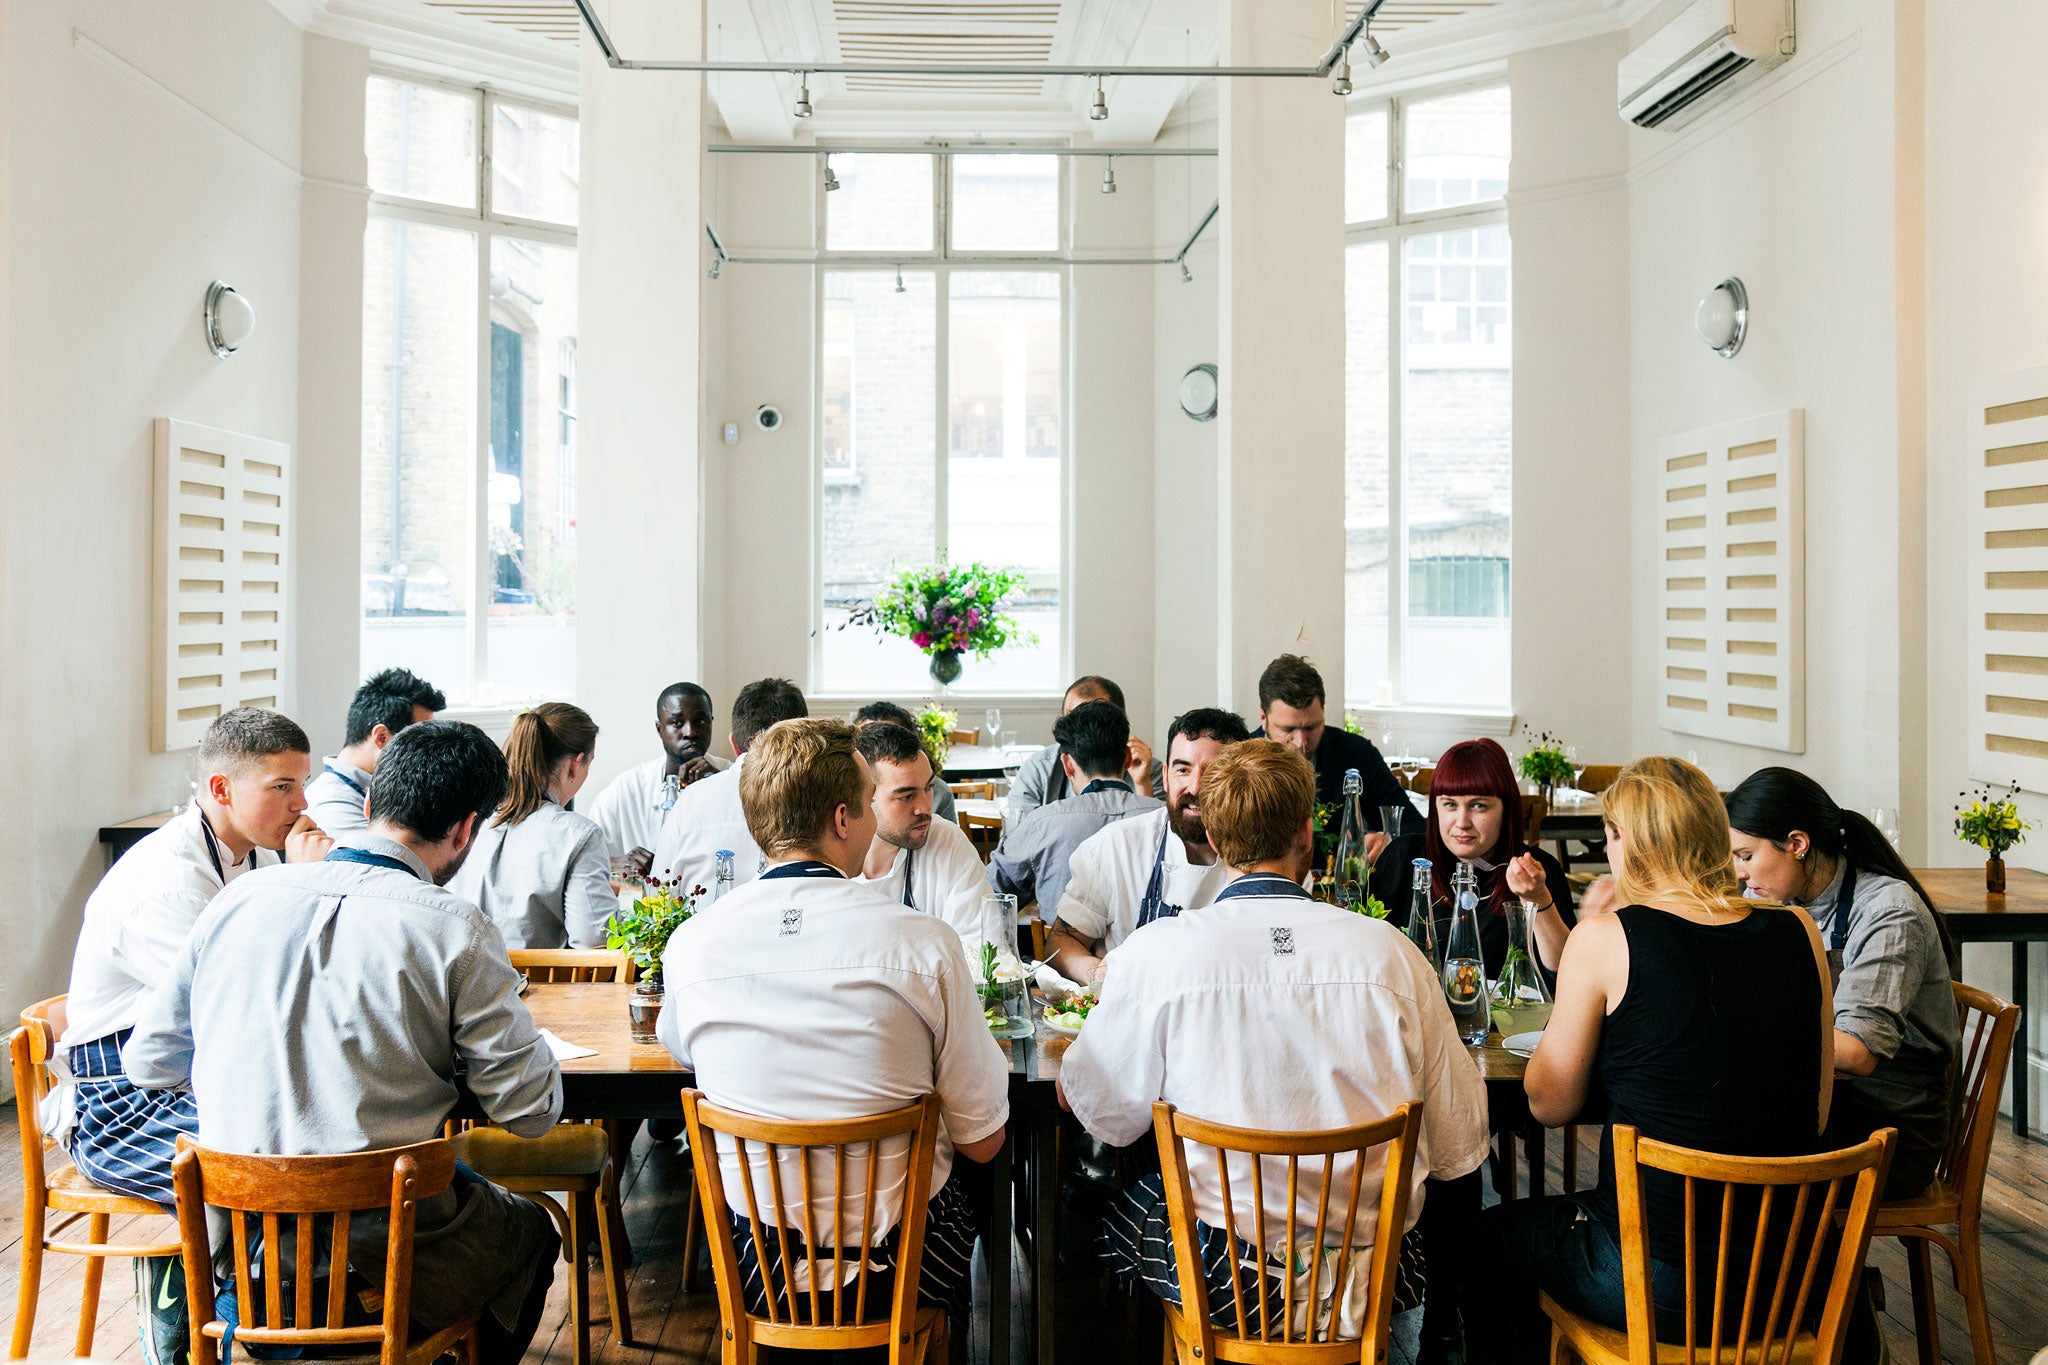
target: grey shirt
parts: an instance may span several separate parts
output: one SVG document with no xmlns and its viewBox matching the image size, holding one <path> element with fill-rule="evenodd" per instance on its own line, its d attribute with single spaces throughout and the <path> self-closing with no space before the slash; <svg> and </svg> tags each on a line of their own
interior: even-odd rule
<svg viewBox="0 0 2048 1365">
<path fill-rule="evenodd" d="M 307 814 L 324 833 L 337 841 L 367 833 L 368 822 L 365 813 L 365 802 L 372 775 L 336 756 L 322 758 L 322 769 L 306 784 Z"/>
<path fill-rule="evenodd" d="M 1017 895 L 1021 904 L 1036 898 L 1042 920 L 1049 924 L 1054 920 L 1069 877 L 1069 860 L 1074 849 L 1100 830 L 1129 816 L 1161 808 L 1162 801 L 1136 795 L 1125 781 L 1105 782 L 1101 787 L 1038 807 L 1007 831 L 988 863 L 987 880 L 997 891 Z"/>
<path fill-rule="evenodd" d="M 610 879 L 609 848 L 606 833 L 594 820 L 559 806 L 551 797 L 518 824 L 497 824 L 493 818 L 480 822 L 472 849 L 447 889 L 480 907 L 500 932 L 507 948 L 587 948 L 604 946 L 604 925 L 619 907 Z"/>
<path fill-rule="evenodd" d="M 357 1152 L 410 1144 L 437 1137 L 457 1099 L 456 1062 L 467 1064 L 466 1084 L 490 1119 L 521 1136 L 535 1137 L 553 1127 L 563 1108 L 559 1069 L 519 996 L 524 979 L 510 965 L 500 934 L 476 906 L 433 884 L 418 857 L 396 842 L 368 834 L 356 842 L 364 851 L 399 860 L 408 870 L 336 860 L 265 868 L 237 879 L 201 914 L 168 981 L 146 1003 L 122 1056 L 127 1077 L 138 1087 L 161 1089 L 189 1084 L 197 1104 L 201 1144 L 227 1150 L 288 1155 Z"/>
<path fill-rule="evenodd" d="M 1055 743 L 1044 747 L 1023 764 L 1012 780 L 1006 806 L 1006 827 L 1015 827 L 1021 823 L 1025 815 L 1038 808 L 1066 798 L 1073 793 L 1060 760 L 1060 746 Z M 1147 772 L 1154 798 L 1164 798 L 1162 763 L 1155 757 Z"/>
</svg>

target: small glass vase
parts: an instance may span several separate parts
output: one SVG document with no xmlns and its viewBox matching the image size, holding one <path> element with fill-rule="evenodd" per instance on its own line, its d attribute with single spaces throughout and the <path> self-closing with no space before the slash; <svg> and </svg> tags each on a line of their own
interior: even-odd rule
<svg viewBox="0 0 2048 1365">
<path fill-rule="evenodd" d="M 664 1003 L 665 993 L 661 984 L 643 982 L 635 985 L 629 999 L 629 1032 L 632 1042 L 639 1044 L 650 1044 L 658 1041 L 657 1030 L 658 1019 Z"/>
<path fill-rule="evenodd" d="M 960 651 L 951 649 L 937 651 L 932 654 L 929 669 L 930 675 L 942 687 L 957 681 L 963 671 Z"/>
<path fill-rule="evenodd" d="M 1988 860 L 1986 866 L 1986 885 L 1988 893 L 2002 895 L 2006 892 L 2006 870 L 2004 861 L 2001 856 L 1993 855 Z"/>
</svg>

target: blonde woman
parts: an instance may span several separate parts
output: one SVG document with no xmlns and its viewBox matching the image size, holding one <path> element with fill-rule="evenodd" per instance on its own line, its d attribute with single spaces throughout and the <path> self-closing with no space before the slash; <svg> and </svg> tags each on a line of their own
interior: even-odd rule
<svg viewBox="0 0 2048 1365">
<path fill-rule="evenodd" d="M 1721 1153 L 1778 1157 L 1815 1151 L 1828 1116 L 1833 1072 L 1833 1008 L 1825 953 L 1810 916 L 1745 898 L 1732 868 L 1726 809 L 1706 774 L 1677 758 L 1647 758 L 1629 766 L 1603 796 L 1616 909 L 1583 916 L 1565 943 L 1552 1018 L 1525 1077 L 1530 1112 L 1545 1125 L 1592 1121 L 1634 1124 L 1645 1136 Z M 1549 1334 L 1536 1291 L 1616 1329 L 1626 1327 L 1611 1138 L 1603 1138 L 1597 1185 L 1589 1192 L 1516 1202 L 1488 1211 L 1481 1236 L 1492 1266 L 1507 1262 L 1489 1298 L 1504 1311 L 1480 1318 L 1504 1337 L 1474 1359 L 1545 1360 Z M 1685 1225 L 1682 1184 L 1676 1177 L 1644 1172 L 1659 1338 L 1683 1340 Z M 1699 1213 L 1702 1272 L 1713 1275 L 1719 1206 Z M 1605 1097 L 1605 1113 L 1586 1112 L 1594 1094 Z M 1498 1285 L 1516 1287 L 1503 1303 Z"/>
<path fill-rule="evenodd" d="M 508 948 L 603 947 L 604 925 L 618 905 L 610 883 L 608 841 L 595 821 L 565 808 L 586 783 L 599 729 L 586 712 L 573 705 L 549 701 L 517 716 L 506 745 L 509 784 L 506 798 L 489 822 L 479 829 L 473 848 L 448 887 L 479 906 L 499 929 Z"/>
</svg>

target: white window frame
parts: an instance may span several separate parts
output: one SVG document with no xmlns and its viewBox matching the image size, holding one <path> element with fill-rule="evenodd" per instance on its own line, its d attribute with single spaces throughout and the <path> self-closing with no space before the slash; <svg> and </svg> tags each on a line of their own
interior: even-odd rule
<svg viewBox="0 0 2048 1365">
<path fill-rule="evenodd" d="M 1058 241 L 1050 251 L 955 251 L 950 244 L 953 156 L 937 156 L 933 179 L 934 248 L 926 251 L 820 250 L 820 263 L 813 268 L 814 352 L 812 458 L 813 486 L 811 540 L 809 694 L 819 701 L 855 700 L 853 694 L 828 692 L 823 678 L 823 642 L 827 613 L 823 590 L 825 487 L 857 478 L 860 466 L 857 445 L 850 468 L 827 471 L 824 464 L 823 402 L 824 286 L 826 274 L 858 271 L 931 273 L 934 277 L 934 556 L 949 557 L 949 522 L 951 357 L 950 338 L 951 279 L 955 273 L 1054 273 L 1059 279 L 1061 441 L 1060 474 L 1061 539 L 1057 585 L 1060 603 L 1059 678 L 1070 674 L 1074 628 L 1072 555 L 1073 357 L 1072 314 L 1073 267 L 1064 260 L 1070 241 L 1071 157 L 1058 160 Z M 975 702 L 1027 701 L 1063 695 L 1064 682 L 1033 693 L 967 695 Z M 821 175 L 814 193 L 818 241 L 827 240 L 827 203 Z M 892 694 L 892 700 L 917 701 L 930 694 L 929 687 Z"/>
<path fill-rule="evenodd" d="M 1346 110 L 1346 118 L 1384 108 L 1387 114 L 1386 216 L 1345 224 L 1345 246 L 1379 241 L 1387 243 L 1388 297 L 1387 433 L 1388 451 L 1387 675 L 1394 702 L 1354 698 L 1346 703 L 1350 709 L 1375 715 L 1405 711 L 1488 715 L 1509 710 L 1415 699 L 1406 694 L 1403 654 L 1408 614 L 1407 519 L 1404 484 L 1403 379 L 1405 372 L 1405 244 L 1409 238 L 1509 224 L 1507 196 L 1472 204 L 1407 212 L 1403 195 L 1406 107 L 1475 92 L 1509 88 L 1505 77 L 1495 76 L 1373 100 L 1354 101 Z M 1512 328 L 1512 253 L 1510 257 L 1510 324 Z"/>
<path fill-rule="evenodd" d="M 408 70 L 372 64 L 370 76 L 463 96 L 476 101 L 475 138 L 472 144 L 476 190 L 476 207 L 464 208 L 428 200 L 373 191 L 369 197 L 368 217 L 469 232 L 476 240 L 476 406 L 469 497 L 470 523 L 468 528 L 471 589 L 465 639 L 469 680 L 468 693 L 454 709 L 487 711 L 528 698 L 496 695 L 488 675 L 488 629 L 493 577 L 488 538 L 491 380 L 490 353 L 491 303 L 490 280 L 492 245 L 497 237 L 577 249 L 577 227 L 497 211 L 492 203 L 493 147 L 496 109 L 500 104 L 578 119 L 575 107 L 524 97 L 503 96 L 490 88 L 436 80 Z M 358 633 L 362 619 L 360 600 L 357 611 Z"/>
</svg>

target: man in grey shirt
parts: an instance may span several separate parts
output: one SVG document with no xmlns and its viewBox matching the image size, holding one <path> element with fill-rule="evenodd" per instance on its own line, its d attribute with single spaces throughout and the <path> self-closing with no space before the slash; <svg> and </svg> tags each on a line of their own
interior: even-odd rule
<svg viewBox="0 0 2048 1365">
<path fill-rule="evenodd" d="M 316 864 L 278 866 L 239 878 L 201 914 L 169 980 L 149 999 L 121 1056 L 130 1081 L 147 1089 L 189 1085 L 197 1105 L 199 1143 L 219 1150 L 284 1155 L 346 1154 L 407 1145 L 438 1137 L 457 1099 L 456 1064 L 466 1065 L 466 1086 L 492 1121 L 523 1137 L 539 1136 L 558 1122 L 563 1101 L 559 1070 L 519 996 L 522 983 L 495 928 L 477 907 L 442 888 L 467 854 L 479 822 L 502 800 L 508 782 L 505 760 L 487 736 L 467 723 L 430 722 L 411 726 L 384 749 L 369 789 L 369 828 Z M 510 1365 L 521 1358 L 539 1323 L 560 1242 L 550 1219 L 539 1207 L 459 1168 L 453 1187 L 418 1205 L 411 1318 L 418 1329 L 438 1330 L 481 1308 L 482 1365 Z M 350 1260 L 357 1270 L 382 1272 L 385 1226 L 382 1216 L 359 1216 L 350 1223 Z"/>
<path fill-rule="evenodd" d="M 361 834 L 366 829 L 365 800 L 382 751 L 398 733 L 414 723 L 429 720 L 447 705 L 443 693 L 404 668 L 388 668 L 370 677 L 355 692 L 348 711 L 343 747 L 336 754 L 322 758 L 318 772 L 306 788 L 309 818 L 332 839 Z"/>
<path fill-rule="evenodd" d="M 1070 796 L 1074 790 L 1062 765 L 1060 744 L 1049 744 L 1024 763 L 1012 780 L 1005 809 L 1005 828 L 1016 828 L 1031 811 Z M 1163 791 L 1162 768 L 1143 739 L 1132 739 L 1119 773 L 1138 795 L 1153 797 Z M 1063 698 L 1063 715 L 1090 701 L 1106 701 L 1126 711 L 1123 690 L 1113 680 L 1097 675 L 1085 675 L 1071 684 Z"/>
<path fill-rule="evenodd" d="M 1076 705 L 1053 725 L 1065 783 L 1075 794 L 1036 808 L 1008 830 L 988 864 L 987 880 L 997 891 L 1017 895 L 1021 903 L 1037 898 L 1043 921 L 1053 923 L 1068 880 L 1070 855 L 1080 844 L 1101 829 L 1128 816 L 1159 808 L 1159 800 L 1135 794 L 1125 772 L 1130 740 L 1128 715 L 1112 701 L 1096 700 Z"/>
</svg>

